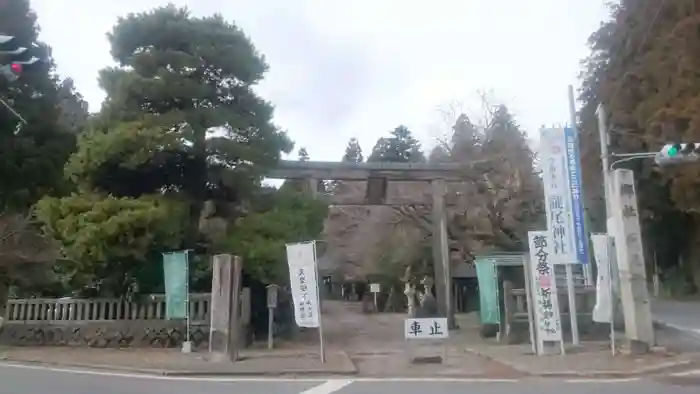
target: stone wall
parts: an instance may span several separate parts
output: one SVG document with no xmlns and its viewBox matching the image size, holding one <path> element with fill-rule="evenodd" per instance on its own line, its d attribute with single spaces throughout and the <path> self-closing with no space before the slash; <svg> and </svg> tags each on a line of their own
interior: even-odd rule
<svg viewBox="0 0 700 394">
<path fill-rule="evenodd" d="M 0 345 L 19 346 L 72 346 L 105 348 L 134 347 L 180 347 L 185 340 L 187 332 L 184 320 L 167 320 L 165 298 L 163 294 L 152 294 L 130 301 L 117 299 L 13 299 L 8 301 L 4 316 L 0 321 Z M 190 340 L 195 348 L 204 349 L 208 348 L 210 329 L 210 294 L 191 294 L 189 306 L 190 326 Z M 242 335 L 246 335 L 250 328 L 250 289 L 244 288 L 241 293 L 239 318 L 242 326 Z"/>
<path fill-rule="evenodd" d="M 180 347 L 186 336 L 186 330 L 184 322 L 178 321 L 160 321 L 147 321 L 80 322 L 58 323 L 18 323 L 3 324 L 0 328 L 0 344 L 14 346 L 70 346 L 104 348 L 143 347 Z M 209 336 L 209 325 L 195 324 L 190 327 L 190 336 L 194 348 L 207 349 Z"/>
</svg>

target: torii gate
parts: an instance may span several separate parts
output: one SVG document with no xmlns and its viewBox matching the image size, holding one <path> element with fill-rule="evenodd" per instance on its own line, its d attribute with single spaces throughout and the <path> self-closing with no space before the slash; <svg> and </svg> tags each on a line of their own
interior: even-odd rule
<svg viewBox="0 0 700 394">
<path fill-rule="evenodd" d="M 452 305 L 451 282 L 445 202 L 446 182 L 461 182 L 469 178 L 468 172 L 473 171 L 475 165 L 491 161 L 483 160 L 465 163 L 359 163 L 281 160 L 274 169 L 268 171 L 266 177 L 274 179 L 306 179 L 313 196 L 318 196 L 318 181 L 326 180 L 367 181 L 367 192 L 363 201 L 337 201 L 338 205 L 398 205 L 418 203 L 432 206 L 433 240 L 432 246 L 435 272 L 436 297 L 440 314 L 448 318 L 450 328 L 456 327 Z M 391 181 L 418 182 L 430 182 L 432 190 L 430 201 L 406 201 L 390 203 L 386 201 L 387 184 Z"/>
</svg>

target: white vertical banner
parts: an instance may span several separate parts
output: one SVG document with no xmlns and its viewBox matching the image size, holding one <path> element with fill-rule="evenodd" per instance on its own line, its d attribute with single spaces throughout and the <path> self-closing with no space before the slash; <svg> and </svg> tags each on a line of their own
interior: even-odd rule
<svg viewBox="0 0 700 394">
<path fill-rule="evenodd" d="M 588 264 L 588 240 L 584 226 L 584 214 L 582 198 L 580 161 L 577 136 L 574 128 L 553 128 L 540 130 L 540 165 L 543 172 L 543 177 L 547 222 L 547 227 L 552 245 L 553 263 L 558 264 Z"/>
<path fill-rule="evenodd" d="M 552 259 L 552 246 L 549 240 L 551 236 L 548 231 L 528 231 L 528 239 L 530 258 L 530 274 L 532 278 L 532 288 L 534 308 L 534 327 L 537 334 L 536 339 L 538 352 L 542 352 L 544 342 L 560 342 L 563 348 L 561 323 L 555 274 Z"/>
<path fill-rule="evenodd" d="M 320 323 L 320 311 L 319 304 L 315 249 L 315 242 L 306 242 L 302 243 L 287 244 L 286 247 L 290 278 L 290 285 L 294 307 L 295 321 L 299 327 L 319 327 Z"/>
<path fill-rule="evenodd" d="M 591 238 L 593 249 L 593 253 L 596 263 L 598 269 L 597 273 L 598 275 L 596 283 L 596 299 L 592 314 L 593 320 L 600 323 L 609 323 L 613 321 L 613 293 L 612 289 L 614 281 L 612 274 L 612 268 L 610 258 L 612 251 L 612 245 L 611 238 L 606 234 L 592 234 Z"/>
</svg>

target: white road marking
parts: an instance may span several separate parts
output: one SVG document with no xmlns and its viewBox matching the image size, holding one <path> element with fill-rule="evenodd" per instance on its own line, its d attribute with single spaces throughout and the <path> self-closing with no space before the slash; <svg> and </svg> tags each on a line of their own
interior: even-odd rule
<svg viewBox="0 0 700 394">
<path fill-rule="evenodd" d="M 637 381 L 641 379 L 638 377 L 632 377 L 630 378 L 600 378 L 572 379 L 565 380 L 565 382 L 570 383 L 623 383 Z"/>
<path fill-rule="evenodd" d="M 333 380 L 329 380 L 322 384 L 309 389 L 302 392 L 299 394 L 330 394 L 335 392 L 353 383 L 353 380 L 343 380 L 335 379 Z"/>
<path fill-rule="evenodd" d="M 510 383 L 519 382 L 519 379 L 491 378 L 451 378 L 447 377 L 441 378 L 434 378 L 426 377 L 422 378 L 418 377 L 414 378 L 407 377 L 405 378 L 398 377 L 394 378 L 355 378 L 354 381 L 359 382 L 459 382 L 482 383 Z"/>
<path fill-rule="evenodd" d="M 691 376 L 700 375 L 700 369 L 695 369 L 697 370 L 693 370 L 675 373 L 670 374 L 671 376 L 678 377 Z"/>
</svg>

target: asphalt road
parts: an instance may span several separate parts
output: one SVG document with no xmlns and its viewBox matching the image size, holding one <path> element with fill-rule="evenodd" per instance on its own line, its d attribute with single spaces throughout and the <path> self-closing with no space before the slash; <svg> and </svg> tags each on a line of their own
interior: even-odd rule
<svg viewBox="0 0 700 394">
<path fill-rule="evenodd" d="M 14 366 L 0 364 L 0 394 L 50 393 L 55 394 L 193 394 L 197 393 L 218 394 L 407 394 L 452 394 L 456 393 L 493 394 L 586 394 L 594 393 L 635 394 L 698 394 L 700 390 L 700 375 L 691 378 L 677 379 L 673 382 L 660 380 L 614 381 L 527 379 L 520 381 L 437 380 L 361 379 L 301 380 L 213 378 L 172 378 L 102 372 L 76 371 Z"/>
<path fill-rule="evenodd" d="M 685 331 L 688 334 L 693 336 L 700 342 L 700 302 L 696 301 L 681 301 L 659 300 L 652 300 L 652 310 L 654 319 L 662 322 L 674 328 Z"/>
</svg>

